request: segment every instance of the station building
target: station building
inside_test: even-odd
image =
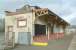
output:
[[[13,46],[12,47],[16,44],[30,45],[31,44],[34,42],[36,42],[40,40],[43,40],[42,43],[44,40],[43,41],[44,38],[47,42],[50,38],[51,33],[52,34],[61,33],[65,34],[65,29],[69,24],[64,20],[57,15],[47,8],[41,8],[37,6],[35,6],[25,5],[25,6],[19,9],[15,9],[17,10],[14,12],[9,11],[5,11],[6,15],[5,20],[5,37],[6,45],[9,47]]]

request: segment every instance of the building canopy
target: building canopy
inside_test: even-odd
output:
[[[16,12],[6,11],[5,12],[7,16],[11,15],[15,15],[20,14],[31,12],[35,12],[35,16],[40,16],[38,15],[42,16],[46,16],[42,18],[46,18],[46,20],[50,23],[54,23],[55,24],[65,26],[63,27],[70,25],[70,24],[57,15],[53,12],[47,8],[41,8],[37,6],[35,6],[25,5],[25,6],[19,9],[16,9]]]

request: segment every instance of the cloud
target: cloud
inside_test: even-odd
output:
[[[23,4],[24,6],[26,2],[24,1],[26,0],[8,0],[4,1],[5,3],[5,10],[14,10],[21,7]]]
[[[76,19],[76,15],[75,15],[76,14],[76,10],[75,9],[76,9],[76,3],[75,2],[76,2],[76,0],[73,0],[73,1],[71,0],[70,2],[69,0],[64,0],[62,1],[62,4],[59,3],[49,4],[48,8],[50,8],[51,10],[54,11],[55,13],[70,23],[69,23],[73,25],[73,24],[76,25],[74,21],[76,21],[75,19]],[[69,1],[69,2],[68,1]]]
[[[75,11],[76,7],[76,0],[44,0],[46,1],[42,0],[1,0],[0,5],[0,11],[2,12],[4,10],[10,10],[14,11],[19,8],[25,5],[26,4],[36,5],[44,8],[48,8],[52,11],[58,15],[62,18],[71,23],[71,24],[75,24],[73,22],[73,18],[75,20],[76,9]]]
[[[76,25],[75,20],[76,22],[76,13],[73,13],[68,16],[64,18],[64,19],[73,25]]]

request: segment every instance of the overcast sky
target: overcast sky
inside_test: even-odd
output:
[[[76,22],[76,0],[0,0],[0,14],[1,18],[3,16],[5,16],[4,11],[7,10],[16,11],[14,10],[20,8],[26,4],[35,5],[39,6],[43,8],[48,8],[55,13],[67,21],[73,25],[76,25],[75,20]]]

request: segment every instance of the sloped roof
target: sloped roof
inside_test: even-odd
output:
[[[65,23],[67,25],[71,25],[69,23],[56,14],[50,10],[48,8],[48,12],[50,16],[51,15],[55,17],[58,17],[59,22]]]
[[[42,9],[38,6],[36,6],[24,5],[22,8],[18,9],[16,9],[16,12],[5,11],[7,15],[12,15],[21,14],[29,12],[33,11],[31,10],[34,9]],[[64,20],[56,14],[50,10],[48,8],[48,14],[54,16],[52,17],[57,17],[59,21],[68,25],[70,24]]]

